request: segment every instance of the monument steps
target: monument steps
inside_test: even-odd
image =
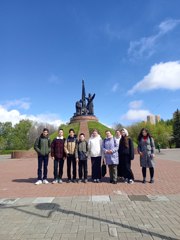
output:
[[[89,130],[87,121],[82,121],[84,122],[80,122],[80,124],[78,136],[79,136],[80,133],[84,133],[85,134],[85,138],[86,140],[89,139]]]

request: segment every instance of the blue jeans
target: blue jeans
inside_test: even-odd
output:
[[[48,164],[48,157],[50,156],[46,155],[44,156],[38,156],[38,168],[37,172],[38,176],[38,180],[42,180],[42,167],[43,169],[43,180],[47,179],[47,175],[48,169],[47,170]]]

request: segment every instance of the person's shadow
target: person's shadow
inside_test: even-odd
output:
[[[33,184],[37,181],[37,178],[28,178],[24,179],[13,179],[12,182],[23,183],[32,183],[30,184],[34,183]],[[50,183],[53,179],[52,178],[48,178],[48,180]]]
[[[23,183],[35,183],[37,180],[37,178],[27,178],[25,179],[13,179],[12,182]]]

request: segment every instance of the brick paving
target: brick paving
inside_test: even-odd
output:
[[[122,183],[115,185],[109,183],[108,175],[102,179],[102,183],[66,183],[55,185],[51,184],[35,186],[34,183],[36,181],[37,159],[32,158],[22,159],[10,159],[0,160],[0,240],[24,240],[28,239],[49,240],[69,239],[82,240],[118,239],[123,240],[148,239],[146,240],[167,239],[178,240],[180,237],[180,161],[165,160],[161,159],[159,154],[156,161],[155,178],[155,183],[145,185],[141,183],[142,178],[138,155],[132,163],[132,168],[136,179],[135,183],[131,185]],[[53,179],[53,164],[50,158],[49,169],[49,180]],[[64,170],[64,176],[66,179],[66,167]],[[89,163],[89,174],[90,172],[90,161]]]
[[[139,158],[137,155],[132,162],[132,167],[135,177],[135,183],[131,185],[119,182],[117,185],[109,184],[109,180],[108,175],[102,179],[102,183],[97,184],[90,182],[90,174],[89,177],[89,181],[87,184],[81,183],[69,183],[63,182],[63,184],[51,184],[35,186],[34,183],[36,181],[37,163],[37,159],[32,158],[22,159],[15,159],[3,161],[0,161],[0,197],[36,197],[41,196],[43,197],[54,196],[58,197],[63,196],[75,196],[98,195],[113,195],[120,191],[120,192],[129,194],[140,195],[145,195],[149,194],[153,195],[162,194],[176,194],[180,193],[180,171],[180,162],[156,159],[155,178],[155,184],[142,184],[142,178],[141,169],[139,165]],[[53,162],[50,157],[49,161],[49,165],[48,180],[51,182],[53,179]],[[64,181],[66,181],[66,161],[64,167]],[[91,172],[91,164],[89,159],[88,167],[89,175]],[[147,170],[147,177],[149,176],[149,172]]]

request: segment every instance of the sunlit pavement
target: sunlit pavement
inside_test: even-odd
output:
[[[37,159],[12,159],[0,157],[0,240],[17,239],[44,239],[48,240],[65,239],[88,239],[86,240],[112,239],[180,239],[180,162],[178,158],[180,154],[173,150],[163,150],[161,153],[156,155],[155,182],[154,184],[147,183],[142,185],[142,178],[138,155],[132,163],[132,167],[135,177],[135,184],[127,184],[120,182],[110,185],[108,175],[102,179],[102,183],[92,183],[89,177],[88,184],[80,183],[66,183],[66,162],[64,172],[64,180],[63,184],[44,184],[37,186],[33,184],[36,180],[37,164]],[[48,181],[53,181],[53,163],[50,158],[49,165]],[[89,160],[89,174],[91,165]],[[149,178],[149,171],[147,175]]]

